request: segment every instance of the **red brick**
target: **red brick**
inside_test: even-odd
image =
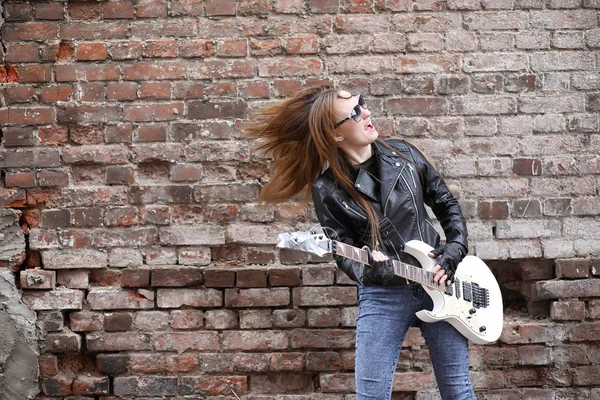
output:
[[[157,351],[176,351],[181,353],[187,350],[198,351],[215,351],[220,349],[219,338],[219,334],[216,332],[175,332],[171,333],[156,333],[154,336],[154,346]]]
[[[109,377],[101,377],[85,376],[79,375],[73,382],[72,386],[73,394],[80,395],[98,395],[109,394]]]
[[[77,46],[75,56],[78,61],[91,61],[106,60],[108,55],[108,46],[104,43],[82,43]]]
[[[306,369],[313,371],[334,371],[342,369],[342,359],[339,353],[335,352],[306,352]]]
[[[102,3],[102,13],[104,19],[122,19],[126,18],[131,19],[134,17],[134,6],[132,0],[115,0]]]
[[[589,341],[595,341],[599,340],[600,336],[600,321],[596,321],[592,322],[584,322],[576,324],[571,327],[571,331],[569,337],[572,342]]]
[[[151,271],[147,269],[124,269],[121,273],[121,287],[146,287],[150,285],[150,275]]]
[[[269,269],[268,273],[269,283],[272,286],[299,286],[301,282],[300,273],[300,268],[283,268],[281,269]]]
[[[480,219],[507,219],[509,215],[509,207],[508,202],[504,201],[484,201],[478,203],[478,215]]]
[[[152,280],[151,285],[155,287],[174,287],[197,286],[201,285],[203,281],[202,272],[196,268],[176,267],[165,269],[156,269],[152,271]]]
[[[30,172],[16,172],[12,173],[7,173],[5,179],[5,183],[6,187],[29,188],[36,186],[36,181],[34,173]]]
[[[235,287],[235,272],[233,271],[208,269],[204,271],[204,278],[206,287],[217,287],[221,288],[228,287]]]
[[[26,22],[22,23],[6,23],[3,29],[3,40],[7,42],[28,41],[33,41],[37,40],[42,41],[56,38],[58,33],[58,27],[57,23],[51,22]]]
[[[556,278],[585,278],[590,276],[591,260],[586,258],[581,258],[577,259],[556,259]]]
[[[202,179],[203,175],[203,170],[202,165],[198,164],[176,164],[171,166],[170,175],[170,179],[175,182],[189,182],[198,181]]]
[[[87,300],[92,310],[127,309],[146,309],[154,307],[154,302],[147,299],[136,293],[135,291],[123,290],[118,291],[92,288],[87,296]]]
[[[141,373],[149,374],[158,373],[166,371],[166,360],[164,356],[158,353],[148,354],[139,354],[133,353],[129,355],[128,365],[128,369],[134,372]]]
[[[209,247],[180,247],[178,250],[178,263],[181,265],[209,265],[211,261],[211,251]]]
[[[302,268],[302,281],[304,286],[318,286],[333,285],[335,272],[336,271],[335,267],[324,267],[312,266]]]
[[[54,289],[56,282],[56,271],[48,271],[39,269],[28,269],[20,272],[20,287],[23,289]]]
[[[86,270],[61,270],[57,272],[57,276],[56,280],[59,285],[65,287],[76,289],[89,289],[89,272]]]
[[[86,335],[86,347],[88,351],[93,352],[124,351],[137,351],[150,350],[153,348],[150,335],[136,332],[116,332],[106,333],[95,332]]]
[[[96,4],[88,5],[85,1],[75,1],[68,4],[67,9],[68,16],[72,19],[78,19],[89,20],[98,19],[102,16],[101,9],[101,4]]]
[[[290,296],[289,289],[285,288],[272,289],[268,288],[262,289],[225,289],[225,307],[263,307],[284,306],[290,304]]]
[[[92,270],[90,273],[90,283],[94,286],[107,287],[116,286],[120,285],[121,271],[117,270]]]
[[[238,313],[234,311],[223,309],[219,309],[215,310],[209,310],[205,312],[206,328],[209,329],[214,329],[218,330],[231,329],[238,327]]]
[[[137,41],[129,41],[121,42],[109,43],[109,54],[113,60],[126,60],[137,59],[141,58],[143,49],[141,42]]]
[[[124,82],[120,83],[111,83],[107,85],[107,100],[117,100],[122,101],[135,100],[137,97],[137,83],[131,82]]]
[[[67,173],[60,171],[45,170],[38,172],[37,178],[39,186],[44,187],[64,187],[69,185],[69,177]]]
[[[45,377],[58,375],[58,360],[56,356],[52,355],[40,355],[39,360],[40,374]]]
[[[322,328],[331,327],[337,327],[340,323],[340,313],[339,309],[331,308],[320,308],[316,309],[309,309],[307,313],[307,320],[310,327]]]
[[[356,305],[356,287],[301,287],[293,289],[293,304],[296,306],[322,306],[345,305]]]
[[[163,103],[165,104],[149,105],[137,105],[133,106],[125,105],[123,108],[125,118],[136,122],[157,121],[161,121],[179,119],[178,115],[183,115],[183,103]]]
[[[23,85],[23,86],[12,87],[8,87],[4,89],[5,98],[7,103],[11,104],[26,103],[30,103],[34,102],[36,98],[37,92],[36,88],[31,86],[27,86]]]
[[[60,353],[65,353],[76,352],[80,351],[81,347],[81,338],[78,334],[70,333],[48,333],[45,337],[40,346],[43,352]]]
[[[535,176],[542,175],[542,165],[540,160],[536,159],[515,159],[513,162],[513,173],[520,175],[524,175]]]
[[[229,40],[221,40],[217,42],[216,53],[215,51],[216,56],[221,57],[227,58],[232,57],[246,57],[247,53],[248,44],[246,39],[231,39]]]
[[[236,286],[244,288],[254,287],[258,287],[258,288],[267,286],[267,270],[261,269],[255,270],[247,269],[237,271],[236,278]]]
[[[157,289],[157,304],[159,308],[177,308],[183,306],[183,305],[193,307],[221,307],[223,303],[222,294],[219,290],[205,288],[207,289]]]
[[[104,319],[104,315],[101,313],[86,311],[76,312],[71,313],[69,318],[70,322],[69,328],[73,331],[78,332],[85,332],[98,331],[103,329]]]
[[[114,376],[119,375],[127,371],[127,355],[123,354],[98,354],[96,357],[96,365],[98,369],[101,373]]]
[[[135,64],[125,66],[123,72],[123,80],[130,80],[141,81],[148,80],[175,80],[184,78],[184,71],[182,65],[170,63],[168,64],[161,62],[156,62],[152,63],[143,61],[145,62],[139,62]]]
[[[175,310],[171,312],[171,327],[174,329],[202,329],[204,322],[204,313],[199,310]]]
[[[38,136],[41,145],[50,145],[63,144],[67,142],[68,138],[68,128],[59,126],[54,126],[50,127],[38,127]]]
[[[142,0],[137,3],[137,18],[156,18],[167,17],[167,0]]]
[[[164,205],[150,205],[146,206],[140,207],[140,218],[143,223],[149,223],[159,225],[167,225],[170,223],[171,215],[171,207]]]
[[[77,227],[97,227],[102,226],[103,219],[102,214],[102,208],[75,208],[71,210],[71,222],[72,226]]]
[[[307,58],[274,59],[267,59],[259,60],[258,67],[259,68],[258,72],[260,77],[279,77],[300,76],[313,75],[321,73],[323,66],[321,60],[315,58],[305,57]]]
[[[263,330],[259,331],[227,331],[223,332],[222,346],[225,351],[234,351],[283,350],[288,348],[288,340],[287,333],[282,331],[274,331]]]
[[[150,40],[145,42],[145,46],[143,50],[143,56],[149,58],[173,58],[177,56],[177,41],[173,40]]]
[[[59,228],[66,227],[70,226],[70,211],[67,209],[63,209],[59,210],[42,210],[40,221],[40,226],[44,228]]]
[[[282,41],[282,45],[287,54],[318,54],[318,40],[317,36],[313,35],[305,35],[303,36],[299,36],[288,38],[284,38]]]
[[[269,369],[272,371],[302,371],[304,366],[304,359],[305,355],[302,353],[272,353],[270,358],[270,362]]]
[[[253,264],[265,265],[274,263],[275,259],[275,253],[274,249],[270,248],[247,248],[247,259],[248,263]]]
[[[198,358],[196,355],[188,354],[181,355],[169,355],[165,357],[165,362],[166,370],[170,372],[190,372],[195,370],[199,364]]]
[[[337,13],[340,1],[338,0],[309,0],[309,5],[311,12],[316,13]]]
[[[109,313],[105,314],[104,323],[104,327],[105,331],[124,331],[131,330],[133,326],[133,317],[131,313],[125,312],[117,312],[113,313]]]
[[[206,14],[209,16],[219,16],[236,15],[236,1],[232,0],[206,0],[205,3]]]
[[[105,226],[133,226],[138,225],[138,211],[136,207],[128,206],[123,207],[108,207],[106,208],[103,221]]]
[[[171,96],[171,83],[167,82],[143,82],[140,84],[139,97],[141,99],[169,99]]]
[[[215,55],[215,45],[214,41],[210,40],[184,40],[179,44],[180,48],[180,53],[181,57],[186,58],[206,58],[211,57]]]
[[[42,382],[42,389],[44,393],[49,396],[58,396],[73,395],[72,388],[73,377],[67,377],[60,375],[52,377],[46,377]]]
[[[57,3],[37,3],[35,9],[35,20],[62,20],[64,17],[64,5]]]

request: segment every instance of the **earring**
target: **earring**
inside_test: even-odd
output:
[[[344,140],[345,139],[341,136],[337,136],[335,139],[335,141],[340,142]]]

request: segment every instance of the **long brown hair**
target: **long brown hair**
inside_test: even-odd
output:
[[[336,118],[334,111],[334,100],[340,98],[339,89],[327,84],[306,89],[289,99],[266,106],[251,117],[244,127],[248,137],[259,140],[254,150],[273,156],[273,167],[270,174],[270,180],[264,187],[259,196],[259,202],[280,203],[299,196],[304,203],[310,201],[312,185],[327,166],[329,166],[337,183],[351,195],[353,199],[365,209],[368,215],[371,234],[371,246],[374,250],[380,238],[378,226],[378,218],[373,208],[355,188],[350,176],[350,164],[334,138]]]

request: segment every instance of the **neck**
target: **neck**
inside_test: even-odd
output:
[[[356,165],[361,163],[369,159],[373,154],[373,150],[370,144],[364,147],[349,149],[344,149],[345,154],[347,159],[351,164]]]

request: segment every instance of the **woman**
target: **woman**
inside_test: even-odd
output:
[[[391,258],[405,259],[409,256],[403,252],[404,242],[415,239],[423,241],[435,248],[429,255],[437,258],[434,282],[449,284],[459,263],[467,253],[467,228],[458,204],[441,177],[423,155],[413,146],[402,140],[380,141],[364,98],[330,86],[320,86],[305,90],[292,98],[267,107],[258,113],[247,128],[250,137],[260,140],[258,149],[272,155],[274,162],[270,180],[261,193],[259,200],[269,202],[282,202],[300,195],[307,201],[312,197],[317,216],[325,232],[333,239],[368,249],[370,267],[352,260],[336,257],[337,266],[358,283],[359,307],[357,322],[355,374],[357,399],[387,399],[391,397],[394,373],[404,337],[410,326],[419,326],[428,345],[438,386],[443,399],[475,399],[469,376],[467,340],[447,322],[423,323],[415,316],[415,312],[432,306],[431,299],[418,284],[411,283],[393,274]],[[424,204],[430,206],[444,229],[447,244],[440,246],[439,236],[428,217]]]

